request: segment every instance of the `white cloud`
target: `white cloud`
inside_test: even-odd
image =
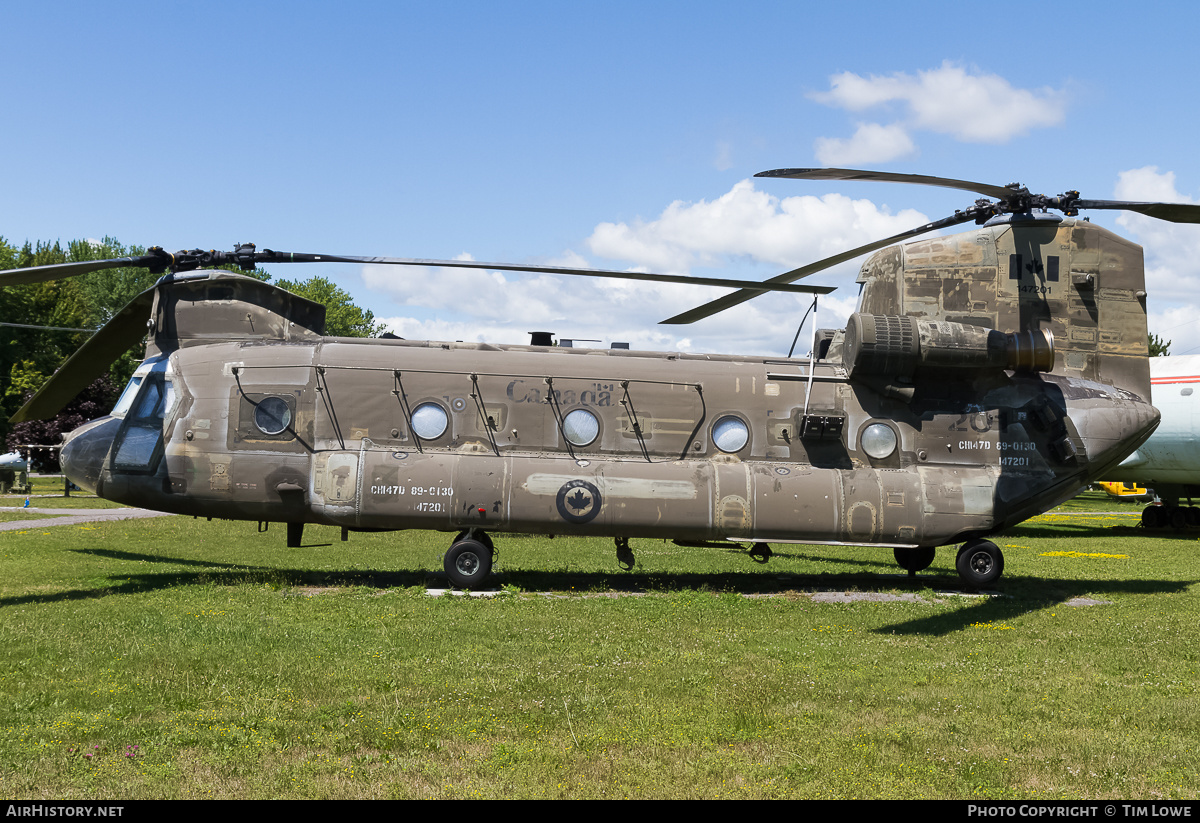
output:
[[[1115,220],[1125,234],[1144,248],[1149,316],[1149,330],[1172,343],[1170,352],[1175,355],[1200,353],[1200,226],[1193,224],[1177,224],[1130,212],[1121,212]],[[1160,172],[1154,165],[1120,172],[1113,197],[1121,200],[1196,204],[1200,201],[1178,191],[1174,172]]]
[[[835,167],[865,164],[884,163],[915,153],[916,147],[906,130],[898,124],[884,125],[872,123],[861,123],[852,137],[848,139],[834,138],[818,138],[815,142],[815,149],[818,162],[825,166]]]
[[[1195,200],[1179,193],[1175,184],[1175,172],[1159,173],[1156,166],[1148,166],[1120,172],[1113,195],[1119,199],[1135,201],[1151,201],[1189,203],[1195,203]]]
[[[788,269],[927,223],[929,218],[911,208],[893,215],[867,200],[856,200],[837,194],[779,198],[756,189],[752,180],[743,180],[717,200],[692,203],[677,201],[668,206],[656,220],[627,223],[601,223],[587,241],[590,251],[602,257],[627,261],[659,271],[682,272],[694,266],[723,263],[732,257],[746,257]]]
[[[849,71],[830,77],[831,91],[810,94],[811,98],[824,104],[854,112],[881,107],[901,110],[902,120],[890,126],[860,126],[856,135],[848,140],[825,138],[817,141],[818,157],[825,163],[824,154],[847,158],[835,162],[880,162],[910,153],[898,151],[912,130],[924,130],[949,135],[964,142],[1000,144],[1034,129],[1060,125],[1065,117],[1067,96],[1064,91],[1045,87],[1035,90],[1015,88],[1000,75],[972,73],[946,60],[939,68],[918,72],[915,76],[902,72],[882,77],[873,75],[864,77]],[[887,149],[897,153],[891,158],[886,156]]]
[[[549,330],[562,337],[599,339],[603,348],[618,340],[649,350],[761,354],[785,354],[811,298],[801,295],[770,293],[692,326],[659,326],[660,320],[729,292],[725,289],[631,281],[425,268],[397,273],[396,267],[365,266],[362,277],[367,287],[411,308],[394,314],[376,308],[375,313],[402,338],[527,343],[529,330]],[[715,201],[673,202],[655,220],[599,224],[587,242],[591,253],[657,271],[688,272],[692,266],[713,266],[712,276],[757,280],[929,222],[925,215],[909,210],[893,215],[870,202],[840,196],[779,198],[757,191],[748,179]],[[844,264],[814,279],[845,290],[820,299],[818,321],[822,327],[842,327],[858,301],[853,279],[857,264]],[[546,263],[586,268],[591,264],[571,250]],[[811,319],[797,346],[798,355],[808,351],[813,327]]]
[[[528,344],[530,330],[549,330],[559,337],[599,340],[599,344],[583,344],[607,349],[613,341],[629,342],[633,349],[668,351],[738,353],[757,355],[786,354],[810,300],[792,296],[768,296],[737,307],[700,326],[657,326],[664,316],[724,294],[726,290],[706,289],[683,300],[639,283],[632,285],[630,298],[617,302],[602,289],[589,290],[585,310],[570,310],[552,320],[530,316],[500,320],[484,320],[441,311],[433,318],[417,318],[404,313],[379,318],[392,332],[404,338],[506,344]],[[821,297],[816,321],[822,328],[842,328],[857,303],[856,289],[848,289],[844,296],[830,295]],[[798,356],[808,352],[815,327],[810,317],[795,350]],[[519,305],[527,289],[518,282],[509,288],[513,305]]]
[[[717,142],[714,164],[714,168],[720,171],[725,171],[733,167],[732,154],[734,149],[729,141],[722,140]]]
[[[405,338],[527,344],[529,330],[549,330],[562,337],[599,339],[606,349],[614,340],[651,350],[785,355],[810,300],[802,295],[768,294],[691,326],[658,326],[658,321],[726,293],[725,289],[551,275],[529,275],[456,269],[366,266],[362,277],[369,290],[392,298],[407,308],[390,311],[373,306],[376,316]],[[926,216],[910,209],[894,215],[869,200],[854,200],[840,195],[777,197],[755,189],[755,181],[746,179],[717,199],[672,203],[653,219],[597,225],[587,243],[590,254],[653,270],[683,273],[704,265],[711,269],[694,273],[756,280],[927,223]],[[1151,330],[1171,341],[1174,354],[1200,353],[1200,226],[1174,224],[1126,212],[1117,218],[1122,234],[1145,246]],[[1148,167],[1122,172],[1113,197],[1126,200],[1196,202],[1200,199],[1179,193],[1174,174]],[[821,298],[818,326],[840,328],[857,305],[854,262],[831,269],[809,281],[839,286],[842,290]],[[535,262],[581,268],[599,265],[571,249]],[[797,347],[798,355],[808,351],[813,327],[810,320]]]
[[[1155,303],[1152,294],[1148,322],[1149,331],[1157,335],[1169,344],[1169,350],[1172,355],[1191,355],[1200,354],[1200,314],[1194,304],[1183,304],[1170,306],[1158,312],[1153,309]]]
[[[1145,248],[1147,290],[1152,300],[1167,303],[1185,300],[1200,302],[1200,225],[1172,223],[1132,212],[1122,212],[1116,219],[1117,224],[1134,240]],[[1159,172],[1156,166],[1149,166],[1120,172],[1113,196],[1118,200],[1181,203],[1198,203],[1196,199],[1177,191],[1174,172]]]

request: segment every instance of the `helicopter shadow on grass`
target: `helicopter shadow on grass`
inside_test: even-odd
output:
[[[774,556],[860,567],[861,571],[819,573],[707,572],[587,571],[566,569],[551,571],[516,569],[501,571],[495,577],[494,584],[515,586],[522,591],[552,594],[640,595],[685,592],[794,595],[801,598],[816,592],[853,592],[870,601],[872,593],[916,593],[933,600],[964,594],[959,577],[931,572],[914,576],[884,572],[895,565],[877,558],[851,559],[796,553],[778,553]],[[188,567],[196,570],[123,575],[119,581],[93,589],[0,598],[0,608],[19,605],[44,604],[140,593],[187,586],[259,584],[287,588],[311,587],[396,589],[441,584],[444,575],[427,569],[403,570],[324,570],[233,564],[114,550],[86,549],[76,553],[112,560]],[[969,607],[879,627],[874,633],[942,636],[978,623],[993,623],[1062,604],[1083,595],[1178,593],[1198,581],[1099,581],[1028,578],[1007,576],[1001,586],[1000,596],[988,596]]]
[[[249,565],[104,549],[76,549],[75,553],[104,559],[194,568],[196,571],[176,571],[156,573],[123,574],[110,585],[47,594],[27,595],[0,598],[0,608],[20,605],[45,604],[131,594],[195,585],[239,585],[248,583],[286,587],[318,586],[325,587],[364,587],[384,589],[426,585],[431,574],[425,570],[398,571],[365,569],[345,570],[318,570]]]
[[[1047,525],[1026,523],[1011,528],[1006,532],[991,539],[1052,538],[1105,538],[1148,537],[1175,540],[1195,541],[1200,535],[1200,529],[1193,528],[1177,530],[1149,530],[1140,526],[1075,524],[1069,523]]]
[[[882,579],[872,572],[895,567],[881,559],[850,560],[810,555],[775,553],[775,558],[787,557],[862,567],[862,571],[810,574],[762,571],[686,572],[632,570],[590,571],[565,567],[559,570],[501,569],[493,576],[491,589],[510,584],[524,591],[544,594],[579,593],[645,594],[691,591],[766,594],[819,591],[889,591],[898,587],[909,588],[909,578],[898,574]],[[436,589],[449,586],[442,572],[427,569],[399,570],[360,569],[322,570],[232,563],[110,549],[75,549],[74,553],[110,560],[175,567],[171,571],[122,574],[110,584],[91,589],[0,598],[0,607],[79,600],[197,585],[237,585],[249,583],[282,587],[363,587],[385,589],[419,586]],[[740,555],[745,549],[732,548],[726,551]]]
[[[1197,581],[1052,579],[1006,574],[996,589],[982,592],[964,588],[962,579],[955,574],[943,574],[933,571],[912,576],[894,574],[883,580],[874,580],[870,586],[864,585],[863,574],[795,575],[797,582],[806,578],[810,585],[826,590],[837,590],[837,586],[854,587],[861,592],[902,590],[925,595],[940,600],[950,597],[979,597],[978,602],[966,607],[924,618],[903,621],[878,628],[874,632],[882,634],[944,635],[967,628],[977,623],[993,623],[1043,609],[1066,605],[1073,608],[1105,604],[1094,601],[1097,595],[1182,593]],[[855,560],[808,554],[775,552],[776,557],[789,557],[815,563],[855,564],[861,566],[866,574],[868,568],[890,565],[877,560],[868,559]],[[1144,534],[1140,527],[1109,527],[1101,531],[1108,536],[1124,536]],[[1000,537],[1029,537],[1041,529],[1020,527]],[[1091,600],[1070,605],[1070,601],[1091,596]],[[951,551],[953,547],[942,547],[941,552]],[[1182,538],[1187,535],[1171,535]]]
[[[727,546],[681,547],[681,551],[714,551],[725,555],[742,556],[754,570],[689,572],[672,570],[650,571],[636,566],[634,570],[590,571],[565,568],[554,570],[503,568],[494,573],[497,583],[516,586],[523,591],[550,594],[564,591],[601,593],[605,592],[634,594],[690,591],[727,592],[742,594],[780,594],[795,592],[862,590],[890,591],[898,586],[907,587],[911,578],[897,571],[890,551],[881,550],[877,555],[859,558],[838,557],[773,548],[770,561],[749,556],[749,546],[732,543]],[[806,573],[771,568],[772,563],[785,560],[802,561],[841,567],[841,571]],[[862,571],[844,571],[847,565]]]
[[[1138,580],[1111,581],[1036,578],[1006,575],[1000,586],[1000,596],[989,596],[966,608],[883,626],[873,630],[878,634],[938,636],[949,634],[977,624],[996,624],[1031,612],[1058,607],[1090,607],[1103,608],[1108,604],[1099,598],[1105,595],[1163,594],[1182,593],[1198,581]],[[942,577],[947,589],[954,588],[957,578]],[[927,579],[934,582],[937,578],[931,575]],[[941,594],[955,594],[942,589]]]

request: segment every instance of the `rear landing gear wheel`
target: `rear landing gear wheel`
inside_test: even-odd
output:
[[[912,576],[930,566],[935,558],[935,549],[930,547],[921,547],[919,548],[894,548],[894,555],[896,562]]]
[[[1171,508],[1168,514],[1168,521],[1172,529],[1177,531],[1189,527],[1187,507],[1176,506]]]
[[[957,570],[966,584],[972,587],[977,588],[993,585],[1002,575],[1004,564],[1002,551],[993,543],[986,540],[975,540],[966,544],[959,550],[956,561]]]
[[[1166,524],[1166,508],[1163,506],[1152,504],[1147,506],[1143,509],[1141,522],[1144,528],[1160,528]]]
[[[463,539],[454,543],[444,556],[444,569],[451,583],[458,588],[469,589],[478,589],[491,573],[493,554],[492,549],[479,540],[473,539]]]

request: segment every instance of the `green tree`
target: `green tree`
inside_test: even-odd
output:
[[[97,328],[104,325],[131,300],[143,291],[153,286],[161,275],[152,273],[145,268],[123,267],[92,272],[77,278],[79,290],[86,300],[89,324]],[[71,261],[101,260],[144,255],[146,248],[139,246],[126,247],[110,237],[106,237],[101,241],[72,241],[67,248]]]
[[[0,324],[0,358],[0,438],[8,433],[8,418],[20,407],[31,390],[41,386],[66,358],[88,339],[88,332],[63,330],[91,328],[86,303],[75,281],[68,279],[56,281],[0,288]],[[69,252],[58,243],[26,243],[19,249],[0,237],[0,266],[5,269],[69,262]]]
[[[331,336],[350,337],[377,337],[386,330],[386,325],[375,322],[372,311],[362,309],[353,303],[351,295],[323,276],[314,276],[304,281],[277,280],[274,284],[294,294],[325,305],[327,309],[326,316],[326,334]]]
[[[54,281],[0,288],[0,324],[0,351],[0,442],[10,433],[9,417],[88,339],[90,332],[63,329],[97,329],[106,323],[137,295],[154,286],[160,276],[143,268],[122,267]],[[64,246],[59,242],[25,243],[20,249],[0,236],[0,270],[63,263],[142,256],[146,248],[125,245],[108,236],[101,241],[75,240]],[[348,293],[324,277],[316,276],[303,281],[278,281],[280,287],[327,306],[326,332],[333,336],[362,337],[379,336],[386,327],[374,321],[373,313],[356,306]],[[141,342],[115,360],[108,371],[108,381],[118,388],[125,385],[145,354]],[[257,269],[239,273],[265,281],[272,279],[267,272]]]
[[[1164,341],[1155,334],[1151,333],[1148,336],[1148,347],[1150,356],[1168,356],[1170,346],[1172,341]]]

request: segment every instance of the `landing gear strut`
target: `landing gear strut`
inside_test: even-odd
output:
[[[917,572],[927,569],[932,563],[935,557],[935,549],[931,547],[919,547],[917,548],[894,548],[894,555],[896,562],[909,573],[909,577],[915,577]]]
[[[749,551],[750,558],[760,563],[765,563],[773,556],[773,552],[768,544],[764,542],[756,542]]]
[[[469,589],[478,589],[489,576],[493,565],[494,549],[490,537],[484,532],[477,530],[468,530],[459,534],[443,558],[445,572],[451,583],[458,588]]]
[[[618,564],[626,571],[631,571],[634,567],[636,560],[632,551],[629,547],[629,537],[614,537]]]

